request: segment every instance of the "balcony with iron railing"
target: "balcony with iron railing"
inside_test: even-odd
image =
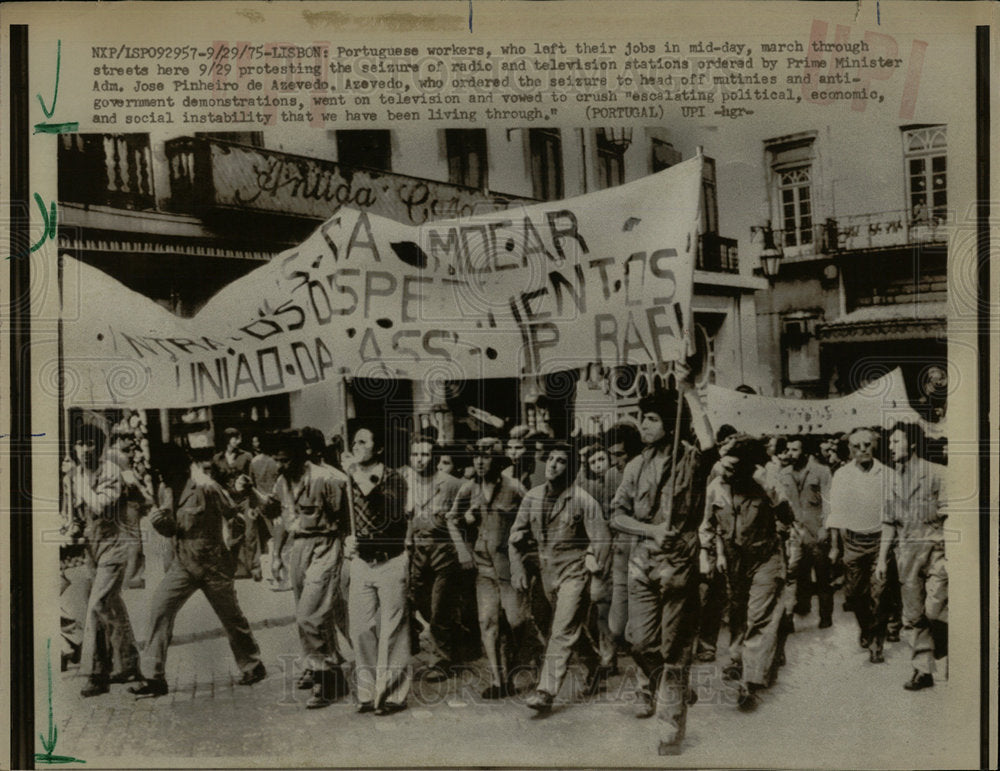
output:
[[[149,134],[73,134],[60,134],[58,148],[58,194],[61,201],[92,205],[102,205],[121,209],[148,210],[157,208],[154,188],[152,155]]]
[[[806,261],[857,252],[875,252],[943,242],[947,241],[947,230],[951,223],[948,214],[905,210],[893,210],[841,216],[803,228],[792,228],[775,231],[776,239],[783,249],[785,258],[788,262]]]

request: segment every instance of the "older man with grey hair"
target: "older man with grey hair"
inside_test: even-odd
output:
[[[835,562],[842,554],[845,568],[845,595],[857,619],[860,631],[859,642],[862,648],[868,648],[871,663],[882,663],[888,611],[884,597],[885,581],[874,574],[879,551],[884,504],[890,481],[890,471],[874,457],[877,441],[876,433],[866,428],[857,428],[847,436],[851,460],[836,471],[832,478],[830,496],[830,512],[826,523],[831,539],[830,561]]]

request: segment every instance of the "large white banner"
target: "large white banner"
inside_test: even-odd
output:
[[[411,227],[355,209],[341,209],[298,246],[223,289],[192,319],[180,319],[101,272],[66,257],[65,398],[70,405],[172,407],[217,403],[295,390],[344,377],[475,379],[553,372],[598,362],[608,366],[667,362],[684,356],[698,235],[702,161],[700,157],[626,185],[574,198]]]
[[[800,399],[776,398],[742,393],[712,385],[707,386],[708,415],[714,430],[728,423],[743,432],[755,435],[774,434],[829,434],[849,431],[858,427],[889,427],[897,421],[913,422],[928,426],[910,405],[901,370],[897,368],[849,395],[828,399]]]

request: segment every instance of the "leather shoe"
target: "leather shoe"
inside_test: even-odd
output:
[[[745,685],[741,684],[737,704],[739,710],[745,712],[753,711],[759,705],[759,698],[757,694],[759,688],[756,684],[750,683]]]
[[[634,717],[638,719],[645,719],[651,717],[655,714],[655,702],[652,694],[646,691],[641,691],[636,693],[638,697],[634,711]]]
[[[826,617],[820,619],[818,626],[819,629],[823,629],[831,627],[833,623],[831,617]]]
[[[932,674],[928,673],[922,673],[915,669],[911,679],[904,684],[904,689],[911,691],[917,691],[934,686],[934,679]]]
[[[672,742],[660,741],[658,748],[658,756],[673,756],[681,754],[681,742]]]
[[[166,680],[161,678],[146,679],[141,685],[133,686],[128,689],[128,692],[138,697],[159,697],[167,694],[169,689]]]
[[[386,702],[383,706],[374,711],[377,716],[389,716],[405,710],[408,706],[404,703]]]
[[[80,693],[82,697],[87,698],[107,693],[110,689],[107,679],[90,678],[85,686]]]
[[[872,643],[872,640],[862,633],[859,637],[859,646],[865,649],[869,648]]]
[[[247,686],[252,685],[266,678],[266,669],[263,663],[258,663],[252,670],[245,672],[237,682],[237,684]]]
[[[357,713],[362,714],[371,713],[375,711],[375,705],[371,702],[363,702],[357,705]]]
[[[869,657],[870,663],[875,664],[884,663],[885,659],[882,651],[877,649],[871,649]]]
[[[304,690],[311,689],[315,683],[314,674],[312,670],[306,669],[299,678],[296,683],[297,689]]]
[[[742,676],[742,669],[741,665],[733,663],[723,668],[722,675],[723,680],[732,681],[738,681]]]
[[[481,698],[485,700],[496,700],[506,698],[508,695],[508,689],[503,685],[490,685],[481,692]]]
[[[900,641],[900,635],[898,631],[896,632],[891,632],[887,633],[886,637],[886,641],[895,643]]]
[[[542,690],[537,690],[526,699],[525,703],[529,708],[539,712],[546,712],[550,711],[555,697],[549,692]]]
[[[325,707],[331,704],[337,699],[342,698],[348,691],[346,681],[342,673],[338,668],[333,670],[325,670],[313,673],[313,683],[311,695],[306,704],[307,709],[315,709]]]

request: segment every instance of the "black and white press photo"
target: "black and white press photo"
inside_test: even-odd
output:
[[[80,21],[30,22],[31,51],[60,90],[31,156],[59,218],[30,263],[46,260],[32,392],[45,449],[34,464],[34,601],[47,603],[33,620],[36,763],[81,761],[95,767],[592,766],[855,768],[976,766],[980,761],[980,538],[975,445],[977,371],[975,3],[947,16],[931,4],[882,5],[629,3],[475,3],[176,6],[184,11],[79,5]]]

